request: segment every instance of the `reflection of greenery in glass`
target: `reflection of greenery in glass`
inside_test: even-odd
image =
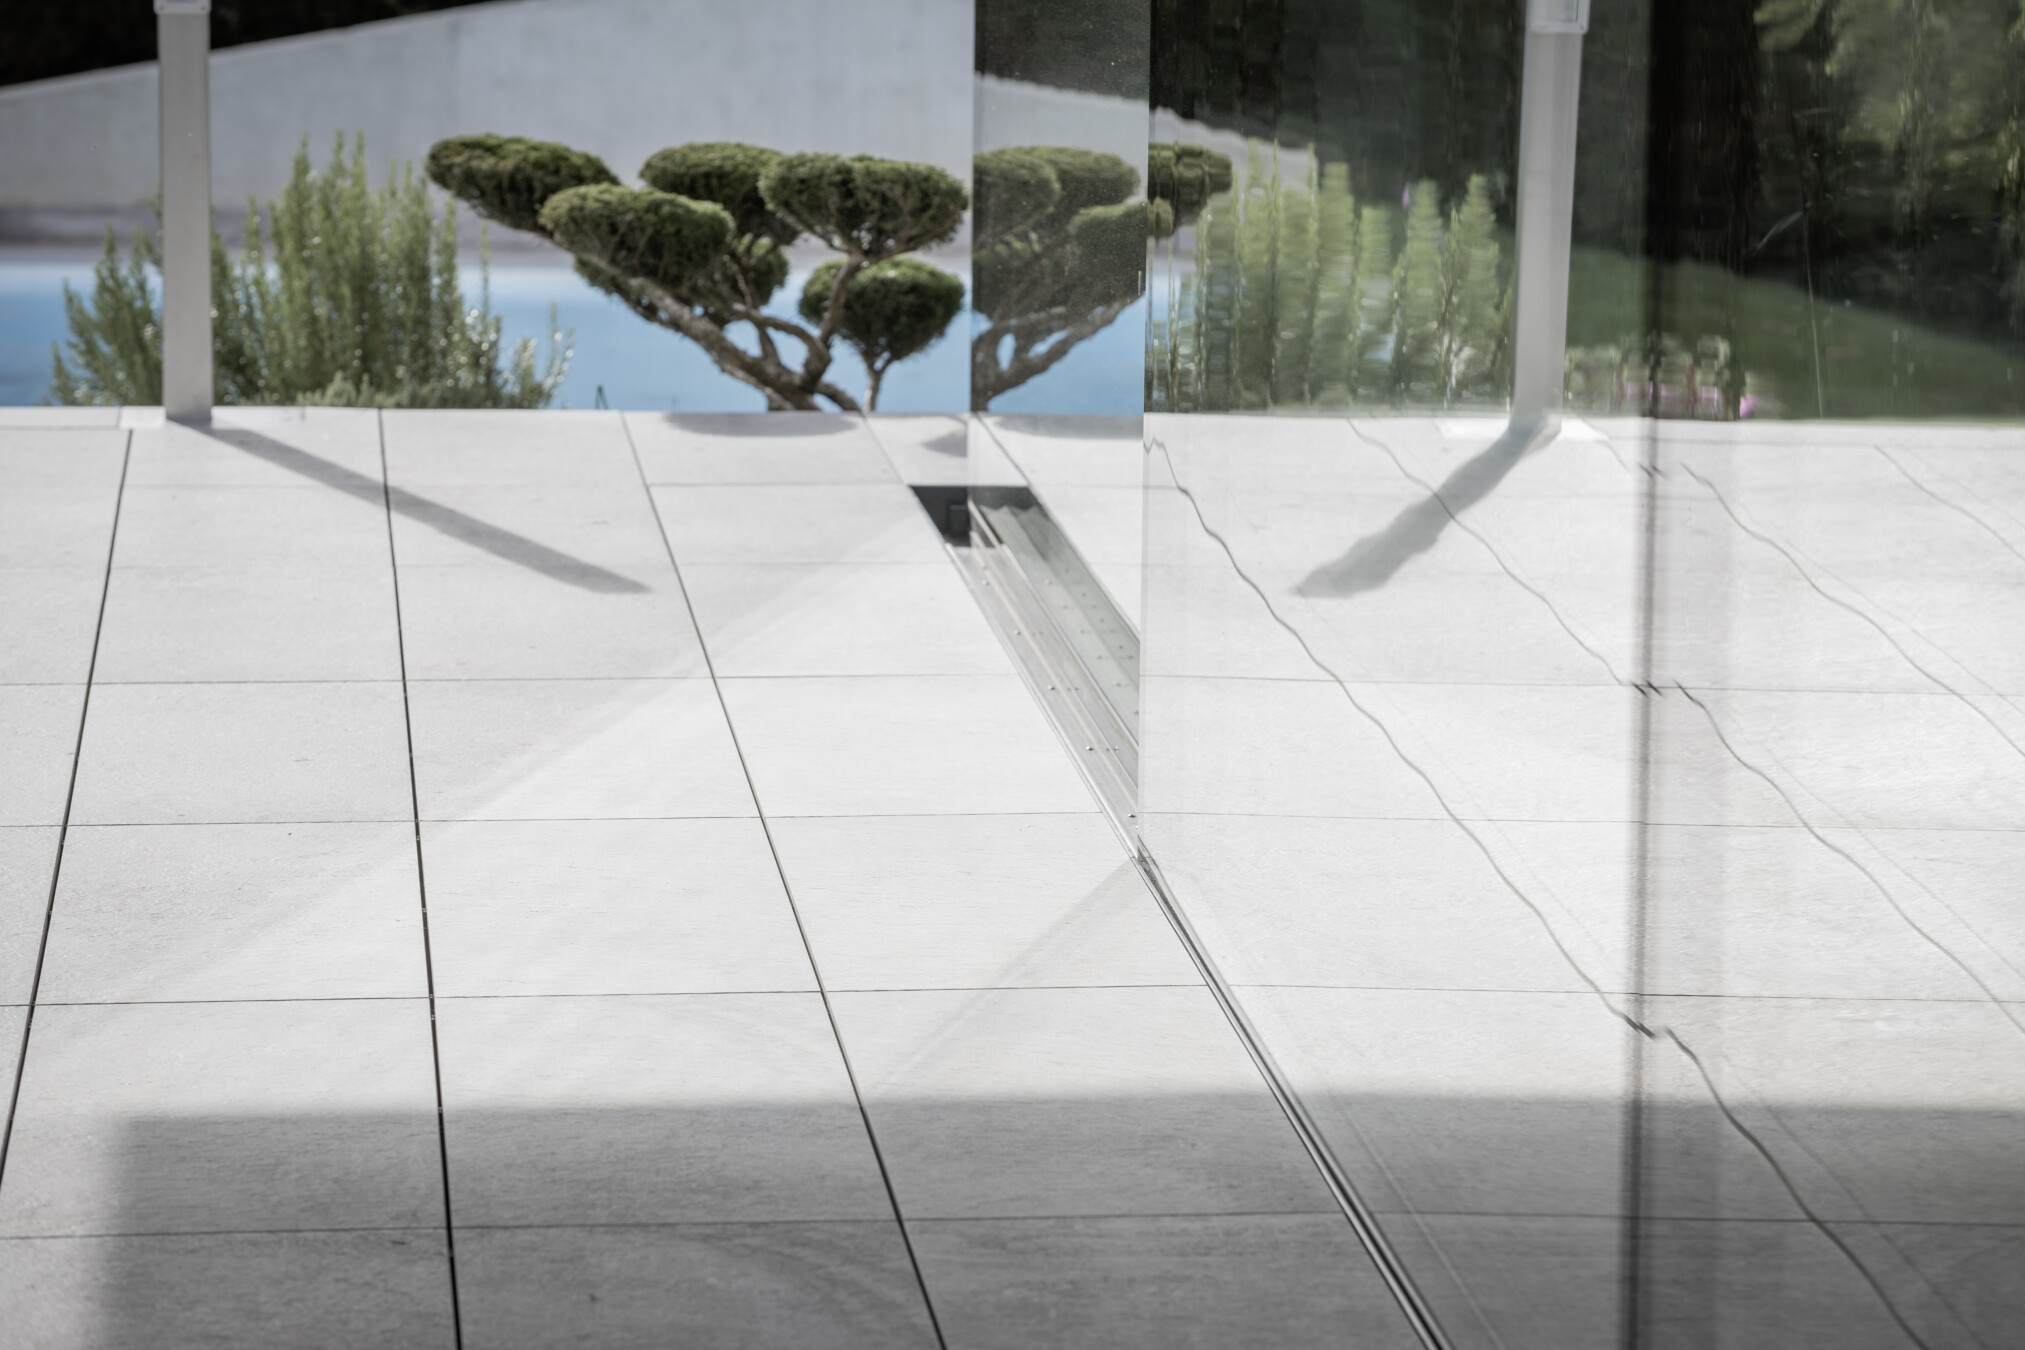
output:
[[[1254,142],[1243,185],[1207,198],[1191,230],[1179,230],[1164,248],[1170,287],[1165,324],[1156,326],[1150,358],[1150,408],[1191,411],[1348,406],[1361,403],[1444,407],[1501,402],[1508,386],[1511,287],[1485,178],[1473,175],[1461,200],[1444,217],[1435,183],[1422,181],[1408,194],[1399,253],[1393,257],[1396,211],[1357,203],[1344,165],[1311,166],[1300,185],[1283,183],[1276,153]]]
[[[1115,155],[1069,147],[1017,147],[979,154],[973,161],[976,201],[973,262],[976,311],[989,322],[972,340],[972,408],[984,411],[995,398],[1051,369],[1075,347],[1113,323],[1142,294],[1148,220],[1146,203],[1128,200],[1139,190],[1139,172]]]
[[[1576,248],[1571,262],[1569,407],[1581,411],[1643,413],[1651,391],[1663,416],[1866,417],[2016,415],[2025,401],[2025,361],[1997,344],[1945,332],[1849,301],[1810,300],[1804,288],[1784,281],[1741,277],[1712,264],[1685,261],[1662,269],[1663,308],[1670,331],[1659,341],[1657,391],[1647,390],[1648,341],[1624,329],[1622,295],[1642,293],[1651,283],[1644,263],[1608,250]],[[1691,395],[1687,362],[1696,357]]]
[[[257,208],[249,202],[246,252],[232,260],[215,232],[211,241],[216,400],[221,403],[326,404],[433,407],[545,407],[560,386],[569,356],[559,333],[544,367],[537,370],[533,341],[522,341],[510,355],[500,349],[501,322],[484,302],[467,309],[457,281],[454,211],[436,217],[420,180],[406,172],[376,192],[368,182],[361,137],[347,159],[341,141],[327,170],[316,172],[304,147],[279,201],[268,203],[266,235]],[[160,264],[153,238],[137,232],[130,257],[119,261],[110,231],[89,302],[66,287],[70,357],[56,356],[50,396],[57,402],[155,404],[161,400],[160,316],[148,277]]]

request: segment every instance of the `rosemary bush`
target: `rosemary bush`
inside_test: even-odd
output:
[[[313,171],[306,146],[298,150],[290,182],[264,213],[249,200],[245,250],[234,259],[214,232],[211,269],[216,403],[535,408],[551,403],[562,382],[570,355],[567,336],[552,331],[546,360],[538,362],[532,339],[501,350],[501,320],[490,312],[488,290],[468,309],[458,283],[454,203],[435,213],[423,181],[407,166],[396,169],[378,191],[369,183],[362,136],[347,154],[341,137],[326,171]],[[89,299],[65,287],[69,353],[54,349],[51,401],[68,404],[153,404],[161,401],[161,347],[157,243],[138,230],[124,259],[109,228]]]

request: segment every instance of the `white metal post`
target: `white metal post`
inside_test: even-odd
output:
[[[162,229],[163,315],[163,400],[167,416],[182,421],[206,421],[210,418],[213,388],[210,255],[211,195],[208,62],[210,46],[210,0],[153,0],[158,23]]]
[[[1521,96],[1517,233],[1516,313],[1513,338],[1512,430],[1542,439],[1558,431],[1565,380],[1567,309],[1582,42],[1589,18],[1590,0],[1529,0]]]

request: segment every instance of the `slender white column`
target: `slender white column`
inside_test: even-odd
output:
[[[1531,435],[1551,435],[1558,429],[1565,379],[1567,311],[1581,53],[1589,15],[1589,0],[1529,0],[1521,101],[1512,429]]]
[[[206,421],[210,418],[213,388],[210,255],[211,195],[209,101],[210,0],[153,0],[158,24],[162,225],[163,316],[163,400],[168,417],[186,421]]]

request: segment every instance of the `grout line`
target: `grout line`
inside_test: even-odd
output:
[[[61,820],[57,827],[57,845],[37,947],[27,1007],[9,1090],[5,1126],[0,1128],[0,1185],[3,1185],[22,1089],[28,1069],[28,1057],[38,999],[45,967],[63,861],[74,805],[92,689],[102,637],[127,476],[131,460],[133,432],[126,431],[106,550],[106,563],[90,655],[80,700],[76,735]]]
[[[389,481],[383,415],[376,409],[375,422],[378,439],[397,644],[400,663],[404,729],[411,800],[414,849],[427,998],[441,1183],[443,1200],[447,1275],[454,1344],[462,1350],[463,1334],[443,1088],[442,1065],[423,850],[421,814],[415,764],[411,703],[409,695],[398,560],[391,488]]]
[[[714,691],[769,850],[821,997],[825,1014],[863,1124],[870,1147],[938,1346],[949,1349],[907,1220],[898,1199],[884,1151],[865,1102],[864,1096],[817,960],[763,806],[695,611],[658,501],[648,482],[630,426],[620,419],[628,445],[659,530]]]

